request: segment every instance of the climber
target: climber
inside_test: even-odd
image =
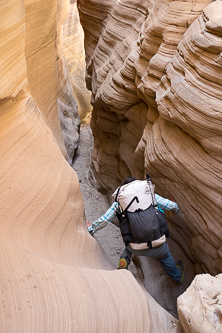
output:
[[[125,243],[125,248],[120,258],[119,262],[118,269],[127,269],[131,261],[132,254],[139,256],[144,256],[157,258],[166,272],[172,279],[180,284],[183,283],[185,266],[182,260],[178,260],[176,264],[170,253],[169,248],[166,242],[166,237],[169,237],[169,232],[163,209],[178,212],[178,204],[162,197],[154,193],[154,187],[150,187],[150,178],[143,181],[137,180],[133,177],[127,177],[122,181],[122,185],[114,193],[115,201],[105,213],[90,225],[89,221],[87,221],[88,232],[92,235],[99,230],[105,227],[108,223],[112,222],[115,217],[119,217],[121,234]],[[157,227],[150,235],[150,230],[146,230],[149,223],[147,221],[147,217],[155,218],[156,213],[159,219],[161,216],[161,228]],[[139,224],[141,227],[141,220],[143,223],[145,217],[146,221],[144,230],[136,230],[138,227],[137,222],[138,216],[139,214]],[[132,228],[132,223],[134,224],[133,231],[129,228],[129,224]],[[134,198],[137,198],[137,203],[135,202]],[[133,232],[134,237],[132,236],[131,231]],[[151,225],[155,224],[153,221]],[[154,208],[151,206],[157,206]],[[148,212],[150,209],[152,212]],[[149,237],[145,239],[144,237]]]

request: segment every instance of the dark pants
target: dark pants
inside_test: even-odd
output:
[[[155,248],[142,250],[133,250],[129,244],[124,250],[120,258],[124,258],[129,266],[131,260],[132,254],[139,256],[153,257],[158,259],[160,262],[163,268],[170,277],[174,280],[178,282],[180,282],[181,278],[181,274],[178,268],[177,268],[174,260],[170,253],[169,248],[166,242],[160,246]]]

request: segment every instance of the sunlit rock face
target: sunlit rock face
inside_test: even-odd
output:
[[[1,238],[0,249],[1,257],[0,264],[1,308],[0,331],[4,333],[14,333],[91,332],[99,333],[110,332],[138,333],[181,332],[179,323],[156,303],[137,282],[129,271],[115,269],[94,238],[90,236],[86,228],[86,221],[78,177],[65,158],[66,152],[59,124],[58,110],[68,112],[75,105],[67,75],[62,64],[61,48],[62,24],[68,13],[68,3],[64,1],[15,1],[9,0],[1,3],[0,65],[1,69],[0,92],[0,154],[1,158],[0,179],[0,232]],[[160,325],[153,326],[159,319]]]
[[[197,275],[191,285],[185,293],[178,298],[178,309],[179,317],[185,332],[188,333],[196,332],[197,333],[206,333],[210,332],[212,333],[221,331],[221,325],[222,311],[221,307],[222,303],[222,273],[214,277],[208,274],[204,274],[202,275]]]
[[[24,8],[25,14],[24,18],[25,42],[22,47],[25,52],[25,57],[27,69],[28,88],[36,103],[46,119],[47,123],[53,131],[63,152],[71,162],[77,145],[78,135],[77,127],[79,123],[77,106],[70,92],[70,88],[67,82],[66,74],[63,68],[63,61],[61,57],[61,36],[62,23],[66,17],[68,10],[68,1],[58,1],[58,7],[56,0],[43,3],[39,1],[32,1],[28,0],[19,2]],[[65,149],[64,142],[61,132],[58,110],[60,115],[62,125],[67,149]],[[74,143],[70,143],[70,136],[76,139]]]
[[[69,74],[69,79],[71,83],[72,87],[72,92],[76,101],[78,105],[78,110],[81,121],[82,125],[83,124],[89,123],[92,107],[90,103],[91,94],[89,90],[86,89],[85,78],[85,63],[84,40],[84,35],[82,27],[79,21],[79,16],[77,8],[76,1],[73,0],[69,7],[69,11],[67,19],[63,22],[63,53],[65,61],[65,66]]]
[[[145,173],[149,172],[156,186],[157,193],[168,198],[174,197],[180,208],[179,215],[168,214],[171,235],[181,246],[195,265],[196,272],[209,272],[214,275],[220,273],[222,269],[221,213],[222,163],[222,104],[221,100],[222,2],[196,1],[198,2],[160,1],[106,1],[100,7],[100,1],[79,0],[80,17],[85,31],[85,40],[87,73],[86,77],[88,86],[92,92],[93,114],[91,124],[95,140],[92,161],[92,181],[102,192],[111,193],[124,177],[130,175],[143,179]],[[89,27],[93,33],[89,35]]]
[[[78,147],[79,135],[79,131],[80,121],[77,104],[73,94],[72,86],[69,77],[69,72],[65,65],[63,54],[63,30],[64,20],[67,18],[69,10],[69,0],[63,0],[57,1],[57,12],[56,16],[57,20],[56,39],[55,41],[56,49],[56,61],[58,77],[58,84],[57,91],[58,89],[57,102],[58,112],[60,120],[60,124],[65,144],[66,149],[68,154],[68,161],[71,165],[76,152]]]
[[[177,321],[167,313],[150,297],[148,306],[147,297],[130,272],[114,270],[98,244],[89,234],[86,228],[84,209],[77,175],[65,160],[45,119],[30,95],[21,91],[16,97],[1,101],[0,120],[1,127],[0,136],[0,149],[2,165],[0,173],[1,198],[0,202],[1,216],[1,243],[0,247],[1,259],[1,314],[0,331],[5,333],[30,332],[38,333],[53,332],[104,332],[108,329],[114,333],[121,327],[121,332],[165,332],[167,328],[176,333],[179,328]],[[161,331],[156,328],[152,329],[152,317],[155,321],[161,316]],[[151,307],[152,313],[148,312]]]

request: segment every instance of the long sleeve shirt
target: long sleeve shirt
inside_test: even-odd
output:
[[[104,214],[95,221],[92,224],[88,229],[88,231],[92,234],[105,227],[109,223],[113,221],[113,220],[116,216],[116,212],[119,206],[118,202],[115,201],[111,206],[106,212],[105,214]],[[159,210],[172,210],[176,212],[178,212],[179,208],[178,209],[178,204],[168,199],[166,199],[162,197],[157,194],[155,194],[156,201],[158,206]]]

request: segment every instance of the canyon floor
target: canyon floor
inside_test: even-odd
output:
[[[177,297],[185,291],[192,281],[194,277],[193,265],[176,242],[175,243],[170,237],[167,242],[170,248],[170,251],[176,261],[177,259],[182,258],[185,263],[186,268],[185,273],[185,279],[183,284],[179,285],[168,277],[162,268],[158,260],[152,258],[140,257],[139,261],[135,256],[135,264],[132,262],[129,269],[135,277],[137,279],[142,279],[145,286],[148,291],[158,303],[175,317],[178,318],[176,304]],[[78,175],[81,190],[84,202],[86,218],[92,223],[94,221],[104,213],[110,206],[108,202],[107,197],[97,191],[91,184],[88,177],[90,162],[90,158],[93,145],[93,137],[89,124],[85,125],[81,125],[79,147],[74,162],[72,166]],[[114,268],[117,268],[118,264],[119,258],[124,248],[120,232],[118,227],[111,223],[107,227],[97,232],[94,236],[103,249],[107,254],[113,264]]]
[[[84,202],[86,218],[88,219],[91,224],[94,221],[99,217],[106,212],[110,205],[109,204],[106,196],[97,191],[91,184],[88,178],[88,175],[90,163],[91,153],[93,145],[93,137],[91,132],[90,125],[81,125],[80,136],[80,141],[78,150],[73,165],[74,169],[78,175],[82,194]],[[98,241],[101,246],[108,255],[115,268],[118,264],[119,258],[124,248],[121,235],[118,227],[111,223],[106,227],[98,231],[94,236]],[[132,264],[130,269],[135,276],[136,274],[136,270],[134,265]]]

